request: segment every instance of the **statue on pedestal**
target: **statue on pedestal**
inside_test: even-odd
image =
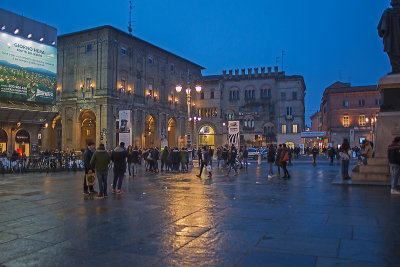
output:
[[[384,47],[384,51],[388,54],[392,68],[392,74],[400,73],[400,0],[391,0],[391,4],[392,8],[386,9],[378,25],[378,33],[381,38],[383,38]]]

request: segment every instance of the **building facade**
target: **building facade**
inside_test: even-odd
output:
[[[50,131],[50,127],[57,114],[55,103],[56,91],[57,29],[50,26],[13,13],[0,8],[0,152],[11,153],[16,150],[20,155],[24,154],[28,156],[35,154],[49,145],[50,140],[46,138]],[[53,133],[58,129],[54,125]],[[57,141],[53,137],[53,142]]]
[[[132,141],[132,145],[144,148],[166,145],[173,147],[178,146],[186,146],[187,113],[186,98],[186,92],[176,92],[175,88],[177,84],[193,83],[200,80],[202,67],[160,48],[110,26],[103,26],[83,31],[64,35],[58,38],[58,73],[57,86],[59,92],[57,102],[62,128],[62,149],[83,149],[90,140],[98,143],[103,142],[109,150],[115,147],[119,141],[118,132],[119,112],[123,110],[130,112],[132,117],[132,125],[129,133]]]
[[[329,142],[335,146],[340,145],[345,138],[349,141],[351,146],[359,146],[363,139],[374,140],[374,127],[381,103],[381,96],[376,86],[352,86],[348,83],[337,82],[326,88],[323,94],[320,113],[322,118],[322,130],[327,132],[327,136],[325,143]]]
[[[238,69],[226,71],[221,75],[203,76],[203,90],[201,94],[196,96],[194,110],[194,114],[202,120],[195,122],[196,142],[200,145],[218,146],[228,144],[228,121],[240,121],[240,144],[250,146],[264,146],[268,144],[285,143],[292,147],[297,146],[301,143],[300,133],[304,130],[305,124],[304,117],[305,107],[304,109],[305,85],[303,77],[298,75],[288,76],[283,72],[278,72],[278,66],[273,69],[268,66],[267,71],[263,68],[256,68],[242,69],[240,74]]]

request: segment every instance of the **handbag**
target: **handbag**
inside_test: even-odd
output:
[[[290,161],[289,160],[289,153],[287,152],[286,151],[282,160],[284,162]]]
[[[211,165],[207,165],[206,168],[207,171],[210,172],[212,171],[212,169]]]
[[[91,186],[95,185],[96,181],[95,174],[93,173],[89,173],[85,175],[86,184],[87,186]]]

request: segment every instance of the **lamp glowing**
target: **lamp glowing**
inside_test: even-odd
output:
[[[186,91],[187,94],[190,94],[191,93],[191,89],[189,88],[187,88]]]
[[[197,85],[195,88],[197,92],[201,92],[202,88],[200,85]]]
[[[181,85],[177,85],[176,88],[176,90],[178,93],[182,91],[182,86]]]
[[[14,34],[18,34],[19,33],[19,29],[17,29],[19,28],[15,29]]]
[[[32,35],[31,33],[27,35],[28,40],[29,39],[33,36]]]

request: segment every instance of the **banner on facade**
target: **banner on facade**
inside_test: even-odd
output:
[[[240,131],[240,127],[239,121],[229,121],[228,126],[228,141],[229,147],[233,145],[235,145],[237,148],[239,145]]]
[[[25,39],[2,32],[0,35],[0,97],[24,101],[36,102],[52,104],[55,102],[56,94],[57,51],[56,47]]]
[[[132,132],[131,134],[132,126],[132,111],[130,110],[123,110],[119,111],[119,142],[124,142],[126,147],[129,145],[132,145]]]

